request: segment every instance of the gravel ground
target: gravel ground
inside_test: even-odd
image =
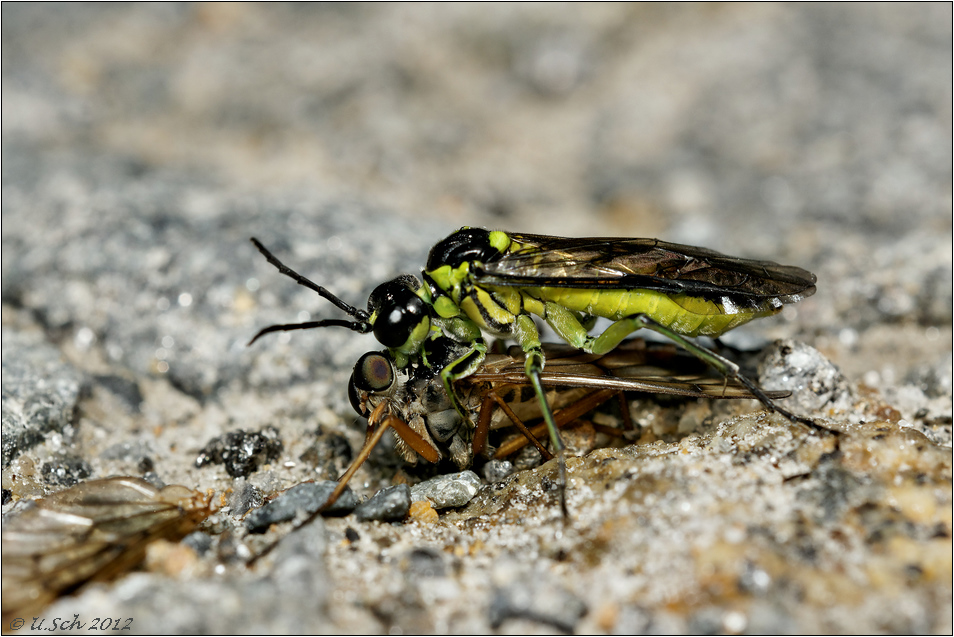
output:
[[[30,501],[100,477],[137,476],[156,486],[179,484],[208,495],[213,512],[182,544],[160,539],[149,545],[143,565],[42,608],[4,608],[4,631],[34,632],[38,620],[119,618],[141,633],[950,633],[952,629],[952,5],[183,5],[43,5],[3,3],[2,379],[4,559],[16,524],[33,525]],[[416,504],[402,522],[380,520],[422,492],[404,486],[434,475],[402,465],[387,440],[352,481],[356,502],[397,484],[357,513],[320,519],[289,534],[296,521],[269,521],[252,533],[248,520],[302,481],[335,479],[361,445],[363,430],[344,392],[355,359],[376,346],[373,338],[335,329],[272,335],[246,348],[255,331],[268,324],[341,317],[339,310],[276,272],[247,240],[254,235],[290,265],[358,307],[379,282],[423,267],[429,247],[462,224],[560,235],[648,236],[807,267],[819,277],[816,295],[727,336],[768,388],[792,391],[783,405],[824,425],[816,431],[761,410],[755,401],[633,400],[638,443],[597,449],[569,459],[568,519],[560,514],[554,462],[509,473],[494,465],[478,486],[470,473],[452,483],[474,498],[443,508]],[[576,449],[590,448],[585,425],[567,438]],[[21,586],[4,568],[4,597]],[[300,487],[295,503],[317,497],[315,489]]]

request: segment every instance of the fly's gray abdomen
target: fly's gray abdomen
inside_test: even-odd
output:
[[[462,418],[453,407],[439,412],[431,412],[426,415],[427,428],[432,437],[441,443],[445,443],[449,440],[456,434],[462,423]]]

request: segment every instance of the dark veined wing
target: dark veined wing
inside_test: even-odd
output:
[[[179,540],[210,514],[209,498],[183,486],[168,486],[160,490],[142,479],[133,477],[117,477],[85,482],[35,502],[28,508],[4,521],[2,537],[2,611],[5,624],[11,615],[41,608],[61,595],[74,591],[87,582],[111,579],[137,565],[144,558],[146,546],[155,539]]]
[[[529,287],[560,287],[626,289],[644,289],[673,294],[683,293],[717,299],[727,296],[742,299],[778,298],[783,302],[792,302],[814,294],[816,277],[804,269],[772,262],[731,257],[705,248],[669,243],[655,239],[587,238],[569,238],[517,233],[507,233],[518,245],[497,259],[484,263],[474,271],[478,282],[493,285]]]
[[[738,382],[710,374],[707,366],[696,358],[670,344],[648,343],[639,337],[626,341],[606,355],[587,354],[568,345],[543,344],[547,362],[541,377],[544,386],[551,387],[605,389],[687,397],[739,399],[755,398],[750,391]],[[511,347],[506,355],[488,355],[481,367],[473,374],[459,382],[493,382],[520,385],[527,384],[523,351],[518,347]],[[771,398],[789,397],[790,391],[765,392]]]

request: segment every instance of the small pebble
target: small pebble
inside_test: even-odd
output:
[[[430,524],[439,520],[439,515],[429,500],[421,500],[412,503],[409,510],[409,518],[415,521],[426,524]]]
[[[265,533],[270,525],[290,520],[298,516],[302,518],[315,512],[325,503],[337,484],[331,481],[307,482],[295,486],[260,508],[253,511],[245,518],[245,525],[250,533]],[[327,516],[345,515],[354,510],[357,504],[357,499],[351,488],[346,488],[336,502],[322,513]]]
[[[202,556],[212,547],[213,541],[211,536],[207,533],[200,531],[194,531],[181,540],[183,544],[191,548],[197,555]]]
[[[546,581],[527,581],[496,589],[488,610],[491,627],[498,628],[508,619],[525,619],[549,625],[567,633],[572,633],[579,621],[587,612],[586,604],[579,598],[562,587]]]
[[[200,451],[195,464],[200,468],[209,464],[223,464],[228,474],[233,477],[245,477],[257,470],[260,466],[278,460],[283,449],[283,444],[279,438],[278,431],[273,427],[267,427],[260,432],[248,432],[241,430],[227,433],[213,439]]]
[[[429,500],[435,509],[464,506],[475,496],[481,485],[480,478],[471,470],[458,473],[439,476],[418,484],[411,488],[411,497],[412,501]]]
[[[233,516],[241,517],[251,510],[260,507],[264,504],[264,496],[261,490],[254,486],[244,481],[238,481],[241,483],[236,485],[228,501]]]
[[[402,566],[407,573],[419,577],[442,577],[446,575],[446,568],[443,555],[438,550],[427,547],[412,549],[401,562]]]
[[[775,348],[765,358],[759,368],[759,383],[763,389],[772,390],[790,391],[793,395],[781,400],[782,404],[797,412],[806,413],[820,411],[824,408],[848,409],[852,402],[850,384],[837,367],[817,350],[803,343],[791,340],[782,340],[777,342]]]
[[[61,486],[71,486],[88,477],[92,474],[92,470],[89,464],[84,460],[75,456],[62,456],[51,462],[47,462],[43,464],[41,471],[44,478],[48,483]]]
[[[514,464],[508,460],[495,459],[489,461],[484,465],[483,472],[484,477],[487,482],[492,483],[499,482],[515,472]]]
[[[411,503],[411,495],[409,487],[405,484],[400,484],[380,490],[368,500],[357,506],[354,512],[357,518],[362,521],[378,520],[383,521],[401,521],[407,516]]]

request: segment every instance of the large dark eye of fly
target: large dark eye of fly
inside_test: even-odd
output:
[[[361,416],[366,416],[369,414],[363,409],[362,404],[357,388],[355,386],[354,377],[352,374],[348,387],[348,396],[351,404],[356,413]]]
[[[360,389],[368,391],[381,391],[388,388],[394,381],[394,372],[390,360],[385,356],[376,352],[372,352],[363,355],[357,362],[354,368],[352,377],[356,386]]]
[[[481,228],[464,228],[452,234],[434,246],[429,253],[426,270],[431,271],[443,265],[449,265],[453,268],[456,268],[466,261],[475,261],[486,262],[501,253],[489,243],[489,231]]]
[[[367,414],[363,408],[360,396],[361,392],[379,392],[387,389],[394,383],[394,371],[391,361],[385,356],[376,352],[370,352],[360,357],[355,366],[349,383],[348,392],[349,399],[356,412],[360,415],[366,416]]]
[[[353,375],[348,383],[348,399],[351,403],[351,407],[357,412],[359,416],[367,416],[368,414],[361,407],[361,398],[358,394],[358,390],[354,385],[354,377]]]
[[[426,310],[425,303],[411,290],[407,288],[393,291],[378,309],[373,328],[374,335],[380,343],[388,347],[399,347],[407,341],[412,331],[426,316]]]

